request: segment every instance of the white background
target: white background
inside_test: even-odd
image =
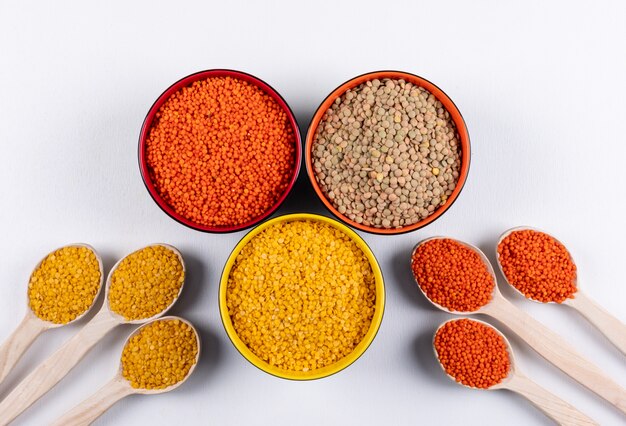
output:
[[[578,262],[581,287],[624,322],[626,318],[624,163],[626,155],[624,125],[626,110],[626,7],[624,2],[590,1],[460,2],[321,1],[309,2],[164,2],[150,1],[0,2],[0,339],[5,339],[24,314],[28,276],[38,260],[55,247],[78,241],[91,243],[103,256],[107,270],[121,256],[150,242],[168,242],[181,249],[190,268],[185,292],[172,312],[190,319],[201,331],[205,351],[190,382],[168,395],[128,397],[104,415],[99,424],[140,424],[283,425],[550,424],[546,417],[521,398],[507,392],[470,391],[447,380],[436,364],[430,342],[435,327],[450,316],[430,307],[413,284],[408,265],[411,247],[425,237],[444,234],[476,244],[492,256],[497,235],[509,227],[526,224],[550,230],[567,244]],[[296,113],[303,137],[316,107],[331,90],[352,76],[379,69],[402,69],[428,78],[448,93],[465,116],[474,152],[467,186],[447,214],[427,228],[403,236],[363,236],[377,255],[385,274],[388,303],[380,332],[364,356],[345,371],[320,381],[300,383],[278,379],[259,371],[242,358],[229,341],[218,318],[218,279],[228,254],[244,233],[212,235],[189,230],[170,219],[153,203],[141,181],[136,158],[138,134],[145,114],[155,99],[169,84],[194,71],[224,67],[247,71],[267,81],[281,93]],[[116,371],[122,343],[133,328],[124,325],[107,336],[61,383],[17,420],[16,424],[45,425],[99,388]],[[595,330],[568,307],[534,304],[519,298],[501,284],[502,291],[518,306],[563,335],[574,346],[626,387],[626,359]],[[501,327],[510,337],[521,368],[530,377],[605,425],[624,424],[625,417],[532,352],[523,342]],[[44,333],[0,388],[0,397],[79,328],[81,324]],[[304,169],[298,184],[280,212],[324,211],[308,185]]]

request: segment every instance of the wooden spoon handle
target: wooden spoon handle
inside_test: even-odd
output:
[[[47,328],[44,322],[39,319],[29,312],[14,331],[0,347],[0,382],[1,384],[36,338]]]
[[[573,426],[590,425],[597,425],[597,423],[568,403],[545,389],[522,374],[514,373],[503,387],[519,394],[527,399],[540,410],[559,425],[569,425]]]
[[[572,307],[580,313],[604,335],[612,343],[624,354],[626,354],[626,325],[605,310],[582,292],[578,291],[575,295],[575,299],[567,299],[564,303]]]
[[[579,354],[570,344],[557,334],[524,312],[518,309],[502,296],[498,296],[481,311],[497,319],[513,331],[537,352],[547,360],[584,386],[597,394],[626,414],[626,391],[612,379],[604,374],[599,368]]]
[[[51,426],[86,426],[92,423],[113,405],[121,399],[133,393],[133,388],[122,378],[117,376],[91,396],[66,413],[54,422]]]
[[[0,424],[8,424],[59,382],[85,355],[88,351],[112,329],[119,323],[103,308],[94,318],[52,355],[28,375],[0,404]]]

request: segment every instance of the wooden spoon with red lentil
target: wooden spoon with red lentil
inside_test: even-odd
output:
[[[619,409],[622,413],[626,414],[626,391],[609,376],[604,373],[595,365],[583,357],[563,338],[512,304],[502,295],[497,286],[493,267],[482,251],[476,247],[454,239],[442,237],[433,237],[418,243],[413,251],[411,258],[411,268],[418,287],[430,302],[437,307],[447,312],[460,315],[483,314],[493,317],[507,326],[543,357],[571,377]]]
[[[456,319],[444,322],[436,331],[433,341],[436,357],[449,378],[464,386],[475,389],[507,389],[519,394],[527,399],[545,414],[560,425],[596,425],[597,423],[568,403],[540,386],[520,372],[517,367],[511,346],[505,336],[494,327],[481,321],[466,319]]]
[[[624,354],[626,354],[626,325],[602,308],[578,288],[577,268],[572,256],[565,246],[554,237],[544,232],[528,227],[518,227],[509,230],[502,234],[497,245],[496,255],[500,269],[507,282],[518,292],[528,299],[542,303],[556,303],[570,306],[581,314]]]

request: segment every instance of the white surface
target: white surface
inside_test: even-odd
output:
[[[173,311],[199,326],[205,352],[191,381],[171,394],[129,398],[112,408],[99,424],[273,424],[277,425],[364,424],[549,424],[548,420],[523,400],[508,393],[471,391],[448,381],[436,365],[430,345],[432,333],[449,315],[433,310],[414,287],[408,267],[409,251],[418,240],[441,233],[477,244],[491,255],[499,233],[511,226],[529,224],[551,231],[565,242],[577,258],[581,282],[588,294],[625,321],[626,282],[623,271],[626,235],[623,166],[626,148],[623,124],[626,113],[626,50],[625,2],[607,2],[496,2],[323,2],[214,2],[0,2],[0,260],[0,340],[9,334],[24,313],[26,281],[37,260],[54,247],[77,241],[89,242],[102,253],[107,269],[121,256],[148,243],[160,241],[176,245],[185,255],[191,272],[183,298]],[[160,212],[141,183],[136,156],[137,139],[142,120],[155,98],[172,82],[192,72],[220,66],[251,72],[274,86],[294,109],[304,135],[315,108],[334,87],[357,74],[378,69],[406,70],[428,78],[447,92],[463,113],[471,136],[473,155],[468,184],[448,213],[426,229],[397,237],[364,236],[379,259],[385,275],[388,300],[383,324],[372,346],[352,367],[330,378],[303,384],[281,380],[259,371],[242,358],[228,340],[217,314],[218,279],[228,254],[243,234],[209,235],[184,228]],[[16,424],[46,424],[99,388],[116,371],[121,345],[132,327],[123,327],[107,337],[66,379],[17,420]],[[583,319],[565,307],[539,305],[515,298],[515,304],[550,326],[626,387],[626,359]],[[513,342],[521,370],[605,425],[624,424],[625,417],[551,366],[504,329]],[[0,389],[0,396],[79,328],[73,326],[44,333]],[[322,211],[301,171],[301,181],[281,212]]]

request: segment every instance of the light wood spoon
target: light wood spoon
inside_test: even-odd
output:
[[[112,276],[123,259],[114,265],[108,276],[105,286],[105,302],[100,310],[82,329],[46,360],[42,363],[21,382],[13,390],[0,404],[0,424],[5,425],[13,420],[53,387],[74,368],[87,353],[106,335],[113,329],[122,324],[142,324],[160,317],[166,313],[176,301],[182,291],[184,284],[180,288],[178,296],[164,310],[149,318],[129,321],[112,311],[109,306],[109,290]],[[150,246],[163,246],[176,253],[185,274],[185,266],[181,253],[175,248],[166,244],[154,244]]]
[[[510,363],[510,369],[507,376],[499,383],[486,389],[491,390],[506,389],[521,395],[529,401],[547,416],[560,425],[574,426],[591,425],[597,425],[597,423],[568,403],[545,389],[530,379],[519,371],[510,342],[500,331],[488,323],[478,320],[471,319],[475,321],[491,328],[502,337],[506,345]],[[440,329],[450,322],[459,321],[454,319],[442,323],[437,329],[433,338],[433,346],[436,357],[445,374],[452,380],[460,385],[464,386],[471,389],[482,389],[469,386],[458,381],[452,376],[447,373],[441,361],[438,353],[434,344],[434,339]]]
[[[189,325],[194,332],[196,337],[198,350],[195,362],[192,366],[183,380],[173,385],[163,389],[157,389],[153,390],[133,388],[129,382],[123,376],[123,369],[121,360],[117,374],[106,384],[94,394],[69,411],[53,423],[52,426],[84,426],[89,425],[93,422],[117,402],[127,396],[134,394],[152,395],[172,391],[181,385],[189,378],[198,362],[200,354],[200,339],[196,329],[191,323],[179,317],[173,316],[163,317],[163,318],[151,321],[135,330],[126,340],[124,347],[128,344],[129,340],[143,328],[155,321],[177,319]]]
[[[626,325],[609,313],[590,298],[578,288],[578,277],[576,277],[576,284],[577,289],[573,298],[567,298],[561,303],[570,307],[577,311],[593,325],[613,344],[626,356]],[[497,248],[504,239],[514,232],[518,231],[529,230],[543,233],[553,238],[567,249],[565,245],[553,236],[543,231],[529,227],[517,227],[508,230],[502,234],[498,241],[496,248],[496,256],[499,268],[507,283],[518,293],[529,300],[539,303],[556,303],[554,302],[542,302],[527,297],[509,282],[500,262],[500,257]],[[569,251],[568,251],[571,261],[575,264],[574,260]]]
[[[495,274],[492,266],[488,259],[480,249],[467,243],[446,237],[432,237],[417,244],[413,252],[421,245],[429,241],[437,239],[447,239],[455,241],[478,253],[493,278],[495,284],[491,300],[485,305],[474,311],[469,312],[453,311],[430,300],[419,284],[416,277],[414,277],[418,287],[422,293],[433,305],[442,310],[453,314],[462,315],[483,314],[496,319],[505,325],[516,334],[538,353],[562,371],[619,409],[622,413],[626,415],[626,391],[610,377],[606,375],[595,365],[583,357],[563,338],[508,301],[499,290]]]
[[[97,293],[94,298],[91,304],[84,312],[68,323],[63,324],[59,324],[44,320],[38,317],[31,309],[28,294],[28,285],[27,288],[27,300],[26,313],[22,321],[13,332],[0,347],[0,384],[2,383],[37,337],[43,332],[47,330],[71,324],[76,322],[83,318],[94,306],[99,296],[102,285],[104,275],[103,271],[102,260],[94,248],[86,244],[76,243],[59,248],[49,253],[37,263],[31,275],[39,268],[44,260],[51,254],[62,248],[73,247],[87,248],[94,254],[98,262],[100,274],[100,280]]]

